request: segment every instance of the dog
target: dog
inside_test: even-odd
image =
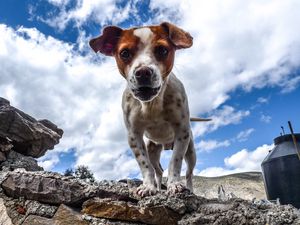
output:
[[[134,154],[140,168],[143,178],[143,184],[137,188],[137,194],[143,197],[153,195],[161,190],[161,186],[163,170],[160,164],[160,157],[162,149],[172,149],[173,153],[168,169],[168,173],[167,192],[171,194],[179,193],[188,188],[193,193],[193,183],[192,185],[193,172],[196,162],[196,155],[190,123],[190,117],[187,96],[183,85],[179,79],[173,74],[172,70],[174,63],[175,51],[191,47],[193,43],[193,39],[190,34],[177,26],[168,22],[164,22],[159,25],[139,27],[129,29],[125,29],[115,26],[108,26],[104,28],[100,36],[92,39],[89,43],[91,48],[95,51],[115,58],[119,72],[127,80],[127,86],[123,94],[122,101],[122,105],[124,120],[128,133],[128,143]],[[186,184],[180,183],[180,175],[183,158],[187,163],[186,179]],[[207,121],[206,119],[196,119],[193,120]]]

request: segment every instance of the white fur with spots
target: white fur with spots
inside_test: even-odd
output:
[[[152,79],[152,88],[156,88],[161,86],[162,85],[162,81],[160,68],[158,63],[154,55],[152,43],[154,35],[150,28],[144,27],[145,28],[141,28],[134,30],[133,34],[138,37],[140,41],[138,46],[138,50],[130,68],[128,72],[127,79],[129,88],[134,89],[138,88],[139,87],[135,77],[135,74],[136,70],[144,66],[146,66],[152,69],[154,73],[154,75]],[[156,97],[154,96],[153,95],[152,99]]]

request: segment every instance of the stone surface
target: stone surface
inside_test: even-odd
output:
[[[43,204],[37,201],[30,200],[26,200],[23,207],[24,207],[26,211],[26,215],[35,215],[44,217],[51,218],[54,216],[57,211],[57,206],[47,204]]]
[[[68,176],[67,177],[57,173],[38,171],[34,172],[22,170],[15,170],[17,171],[8,172],[1,185],[2,188],[8,196],[15,198],[22,197],[27,199],[39,201],[43,203],[55,204],[80,205],[86,200],[92,197],[111,198],[117,200],[122,200],[135,202],[139,201],[131,196],[129,189],[126,185],[116,182],[110,182],[104,181],[97,184],[90,184],[76,178]]]
[[[50,205],[46,204],[43,204],[37,201],[35,201],[27,200],[23,198],[19,198],[15,199],[8,197],[2,193],[0,193],[0,197],[3,201],[8,215],[11,219],[14,225],[17,225],[22,224],[25,219],[30,215],[43,216],[41,217],[49,218],[53,217],[57,209],[57,206]]]
[[[149,207],[142,207],[136,204],[128,202],[120,201],[116,201],[109,199],[103,199],[95,198],[87,201],[83,204],[83,213],[96,217],[100,217],[104,218],[121,220],[137,222],[141,222],[149,224],[161,224],[159,225],[170,224],[168,225],[176,224],[180,217],[181,216],[170,209],[162,205],[158,205]]]
[[[250,202],[240,199],[236,199],[229,201],[220,203],[217,200],[208,202],[208,203],[200,205],[198,209],[194,212],[190,214],[186,214],[178,223],[180,225],[194,225],[201,224],[205,225],[216,224],[244,225],[275,225],[298,224],[296,220],[298,216],[299,210],[297,210],[291,206],[278,206],[273,204],[261,206],[252,204]]]
[[[13,146],[11,143],[11,140],[5,137],[4,139],[4,137],[0,137],[0,152],[7,152],[11,150]]]
[[[27,156],[38,157],[43,156],[47,150],[54,148],[54,145],[58,144],[60,138],[62,137],[63,131],[56,126],[48,120],[44,120],[38,121],[32,117],[21,111],[11,106],[7,100],[0,98],[0,137],[5,138],[9,138],[13,146],[13,150]]]
[[[4,202],[2,198],[0,198],[0,224],[3,225],[13,225],[13,224],[10,217],[8,216],[7,212],[7,208],[5,207]]]
[[[5,153],[0,151],[0,163],[6,160],[6,156]]]
[[[19,168],[23,168],[28,171],[42,171],[43,169],[43,168],[39,166],[37,162],[34,158],[29,156],[25,156],[21,154],[14,151],[11,151],[7,154],[6,159],[4,162],[0,163],[0,169],[4,167],[8,170],[13,170]]]
[[[54,221],[51,219],[46,218],[44,217],[33,215],[29,215],[22,224],[23,225],[55,225]],[[74,223],[73,225],[75,225]]]
[[[83,220],[83,215],[79,212],[63,204],[61,204],[53,218],[54,222],[55,220],[55,225],[88,225],[89,223],[87,221]]]
[[[77,179],[69,177],[65,177],[57,173],[45,172],[34,172],[18,171],[8,172],[7,178],[2,182],[2,187],[6,194],[14,198],[23,197],[27,199],[34,200],[44,203],[55,204],[59,204],[80,205],[84,201],[91,197],[97,196],[97,191],[96,187],[83,182]]]

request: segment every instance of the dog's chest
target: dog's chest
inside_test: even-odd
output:
[[[155,142],[160,143],[168,143],[173,141],[175,132],[170,122],[167,121],[162,118],[164,117],[160,117],[156,118],[147,122],[145,129],[145,136]]]

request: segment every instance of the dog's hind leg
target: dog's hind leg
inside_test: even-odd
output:
[[[163,168],[161,166],[160,161],[160,157],[162,149],[162,145],[160,144],[156,144],[153,142],[149,140],[148,139],[147,148],[147,149],[150,161],[153,167],[155,172],[155,176],[157,189],[159,192],[161,189],[161,185],[163,172]]]
[[[184,158],[187,165],[186,178],[186,186],[192,193],[193,191],[193,180],[192,182],[193,176],[193,170],[196,164],[196,154],[194,146],[193,138],[191,137],[186,154],[185,154]]]

